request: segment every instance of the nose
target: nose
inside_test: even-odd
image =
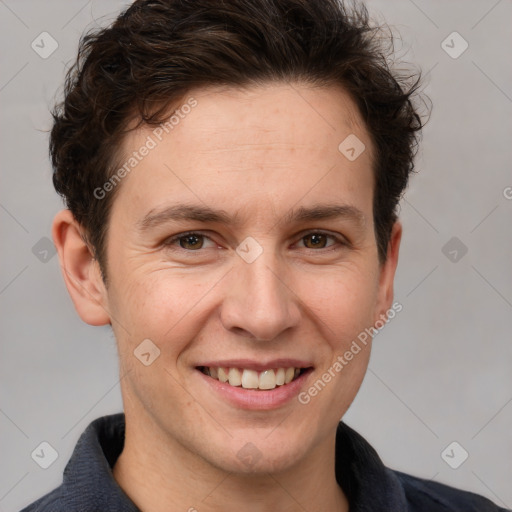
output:
[[[281,333],[298,325],[301,316],[298,298],[291,287],[286,282],[286,272],[269,251],[264,251],[254,262],[248,263],[239,257],[226,285],[227,294],[222,304],[220,316],[222,324],[227,330],[258,341],[269,341],[278,337]]]

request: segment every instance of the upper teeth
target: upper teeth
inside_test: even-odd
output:
[[[292,367],[287,368],[269,369],[259,372],[254,370],[246,369],[218,367],[205,367],[203,370],[206,374],[222,382],[238,387],[240,386],[246,389],[253,389],[270,390],[290,382],[300,374],[300,369]]]

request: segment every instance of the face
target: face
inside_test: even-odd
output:
[[[344,356],[364,329],[372,326],[391,307],[395,255],[385,265],[379,265],[372,212],[374,182],[371,141],[349,96],[338,88],[276,85],[247,89],[200,89],[188,94],[197,102],[167,131],[148,126],[131,133],[122,144],[127,160],[143,146],[152,146],[123,179],[112,207],[106,252],[109,283],[102,297],[118,342],[125,412],[167,446],[176,446],[207,463],[230,472],[283,471],[311,455],[320,444],[332,441],[336,425],[356,395],[366,370],[370,351],[370,340],[349,360]],[[337,148],[350,135],[355,135],[367,148],[353,161]]]

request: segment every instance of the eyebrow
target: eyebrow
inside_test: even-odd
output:
[[[137,227],[139,231],[143,232],[169,222],[181,220],[239,225],[239,212],[232,216],[222,209],[213,209],[205,205],[176,204],[160,209],[153,209],[137,222]],[[362,211],[351,205],[326,204],[309,207],[302,206],[289,212],[277,223],[295,223],[308,221],[344,218],[355,223],[360,229],[366,225],[366,217]]]

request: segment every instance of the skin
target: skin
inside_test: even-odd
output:
[[[371,326],[392,307],[393,284],[402,230],[399,221],[394,225],[385,264],[379,264],[372,212],[374,179],[372,169],[373,150],[371,140],[351,98],[340,88],[277,83],[243,90],[227,88],[198,89],[190,93],[198,103],[119,184],[110,219],[107,246],[108,287],[102,282],[98,264],[80,235],[80,227],[67,209],[56,214],[53,235],[67,287],[80,317],[90,325],[112,324],[119,350],[122,395],[127,424],[125,447],[113,470],[114,478],[139,508],[149,512],[196,509],[200,511],[348,510],[347,498],[335,479],[333,454],[337,424],[357,394],[369,362],[370,343],[306,405],[295,399],[267,412],[236,408],[207,387],[195,367],[200,361],[239,358],[261,361],[277,358],[296,358],[311,362],[314,368],[302,389],[306,390],[347,350],[360,332]],[[136,224],[149,212],[178,202],[219,208],[236,217],[237,223],[200,222],[195,220],[170,221],[141,233]],[[293,209],[323,204],[347,204],[361,211],[364,223],[347,217],[288,223],[284,217]],[[142,365],[132,352],[147,337],[160,348],[160,356],[149,366]],[[366,145],[366,150],[352,163],[338,149],[339,143],[353,133]],[[234,251],[248,235],[257,240],[264,252],[249,264]],[[144,127],[130,133],[122,143],[126,156],[144,144],[154,128]],[[255,445],[260,456],[249,466],[236,455],[248,443]],[[170,237],[193,229],[206,237],[187,244],[185,239],[165,246]],[[347,246],[328,236],[315,247],[304,231],[338,236]]]

